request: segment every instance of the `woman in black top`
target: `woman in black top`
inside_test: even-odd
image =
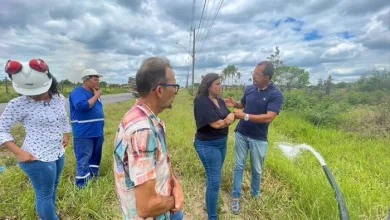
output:
[[[224,100],[218,97],[221,91],[221,83],[219,75],[214,73],[209,73],[203,77],[200,85],[199,90],[194,102],[194,113],[197,129],[194,145],[199,156],[205,168],[207,181],[206,198],[206,203],[209,220],[218,219],[217,207],[219,190],[221,182],[223,162],[225,158],[227,147],[228,126],[234,122],[234,114],[229,111],[224,102]]]

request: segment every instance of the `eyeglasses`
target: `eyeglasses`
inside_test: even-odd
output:
[[[29,62],[29,66],[33,69],[39,72],[45,73],[49,71],[49,67],[48,66],[43,60],[39,59],[33,59]],[[16,61],[8,60],[7,64],[5,66],[5,71],[6,73],[11,75],[16,74],[21,71],[22,67],[22,65],[20,62]]]
[[[260,75],[260,73],[253,72],[252,75],[255,76],[266,76],[264,74]]]
[[[180,85],[178,84],[172,84],[162,83],[164,84],[159,84],[154,87],[153,91],[154,91],[156,90],[158,86],[168,87],[170,86],[175,87],[175,93],[177,94],[180,88]]]

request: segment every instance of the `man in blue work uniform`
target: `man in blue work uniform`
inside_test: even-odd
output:
[[[247,88],[240,102],[237,102],[231,97],[225,100],[227,106],[236,108],[234,111],[235,118],[241,120],[237,126],[235,135],[234,158],[235,161],[233,183],[233,195],[232,210],[234,214],[238,214],[240,210],[241,186],[242,188],[243,173],[246,163],[248,153],[250,151],[252,180],[251,181],[251,196],[256,199],[260,196],[260,187],[263,167],[268,147],[268,141],[267,137],[269,124],[273,121],[280,112],[283,102],[283,96],[279,89],[275,87],[271,81],[274,72],[274,68],[271,62],[267,61],[263,61],[258,63],[253,73],[253,84]]]
[[[104,140],[104,115],[103,106],[100,97],[102,93],[99,87],[99,78],[103,76],[99,74],[93,69],[87,69],[82,72],[83,85],[73,90],[69,97],[71,121],[74,140],[74,148],[75,156],[77,161],[75,182],[78,187],[81,188],[85,187],[90,179],[97,178],[102,155],[102,148]]]

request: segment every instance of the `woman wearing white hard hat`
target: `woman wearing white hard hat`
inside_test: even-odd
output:
[[[64,165],[64,148],[68,145],[69,141],[70,126],[65,108],[65,98],[58,93],[56,80],[49,71],[48,65],[43,61],[39,59],[33,59],[27,64],[22,64],[17,61],[8,61],[5,67],[5,71],[11,79],[14,90],[22,96],[9,101],[6,108],[0,117],[0,145],[4,146],[14,153],[18,161],[20,167],[27,175],[32,183],[36,198],[36,207],[38,215],[41,219],[58,219],[56,212],[55,204],[57,188]],[[16,145],[10,132],[13,125],[19,122],[25,127],[26,135],[22,148]]]

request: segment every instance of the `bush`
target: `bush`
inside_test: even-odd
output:
[[[1,93],[0,99],[0,103],[6,103],[13,99],[14,98],[18,97],[18,94],[14,93],[8,94],[3,93],[2,95]]]
[[[241,91],[230,91],[226,90],[221,94],[222,98],[232,97],[238,102],[240,101],[244,93]]]
[[[381,104],[375,106],[367,105],[360,106],[357,108],[352,109],[349,112],[345,114],[343,122],[341,127],[348,132],[354,132],[364,136],[386,137],[389,138],[390,136],[390,98],[387,101]]]
[[[294,91],[290,92],[285,92],[284,94],[284,98],[283,109],[291,109],[300,110],[308,108],[310,105],[310,99],[304,92],[300,91]]]
[[[307,109],[304,113],[305,117],[316,126],[324,126],[324,125],[332,127],[340,125],[343,121],[341,119],[344,113],[349,107],[348,103],[342,102],[335,102],[328,97],[324,97],[320,102],[316,103],[317,104],[312,103],[312,107]]]

